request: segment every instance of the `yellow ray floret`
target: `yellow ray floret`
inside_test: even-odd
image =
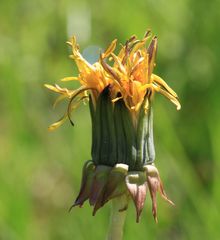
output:
[[[45,86],[49,89],[62,95],[57,98],[55,105],[63,99],[68,99],[69,103],[67,111],[60,120],[50,127],[50,131],[61,125],[66,119],[70,118],[70,112],[79,104],[80,100],[87,96],[87,91],[90,91],[94,106],[96,106],[96,102],[99,95],[105,87],[110,86],[110,90],[113,104],[116,104],[119,99],[123,98],[126,105],[129,110],[135,113],[139,111],[141,105],[146,95],[151,99],[155,92],[159,92],[175,104],[178,110],[181,108],[177,95],[168,85],[163,79],[153,73],[154,68],[158,42],[157,37],[152,38],[147,47],[145,46],[150,38],[150,31],[148,31],[142,40],[138,40],[136,36],[132,36],[121,48],[118,54],[114,53],[117,46],[117,39],[113,40],[105,52],[101,53],[100,56],[99,61],[93,64],[87,62],[80,53],[79,48],[75,37],[71,38],[67,43],[72,47],[72,53],[69,57],[74,60],[78,68],[79,73],[78,76],[68,77],[61,79],[61,81],[79,81],[82,86],[76,90],[70,90],[66,88],[62,88],[55,84],[54,86],[46,84]]]

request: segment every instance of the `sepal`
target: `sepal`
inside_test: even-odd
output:
[[[126,187],[125,182],[125,178],[127,174],[128,170],[128,165],[124,164],[116,164],[114,168],[113,167],[109,175],[109,176],[105,189],[103,205],[110,200],[121,195],[125,194],[127,190]]]
[[[158,190],[163,199],[164,198],[168,203],[170,203],[171,205],[175,205],[174,204],[167,196],[164,190],[162,182],[159,175],[159,171],[157,169],[154,165],[145,165],[144,168],[146,171],[146,176],[149,189],[151,197],[152,203],[152,213],[156,222],[158,221],[157,218],[157,202],[156,197]]]
[[[83,168],[82,175],[81,186],[79,194],[74,203],[71,207],[70,209],[71,211],[72,207],[79,205],[81,207],[85,201],[89,198],[92,185],[95,168],[95,167],[94,163],[90,160],[85,163]]]
[[[144,206],[145,200],[146,199],[147,187],[146,176],[144,172],[136,171],[138,172],[129,172],[126,178],[126,185],[129,192],[135,205],[136,209],[136,222],[139,222],[140,215]]]

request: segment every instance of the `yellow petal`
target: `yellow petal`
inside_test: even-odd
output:
[[[121,45],[121,50],[119,52],[118,57],[122,60],[124,56],[125,52],[125,46]]]
[[[112,41],[110,45],[105,51],[103,54],[103,57],[106,58],[107,57],[115,50],[117,42],[117,39],[116,39]]]
[[[172,95],[175,97],[177,97],[177,95],[168,85],[163,79],[158,76],[154,74],[152,74],[151,79],[152,77],[152,82],[156,82],[157,84],[165,89]]]
[[[143,85],[139,88],[141,92],[142,91],[143,91],[147,89],[152,87],[152,84],[146,84],[144,85]]]
[[[69,90],[66,88],[61,88],[59,85],[55,84],[55,86],[47,84],[44,84],[44,86],[50,90],[54,91],[54,92],[62,94],[69,97],[75,92],[71,90]]]
[[[149,108],[149,99],[147,98],[145,103],[144,106],[144,110],[145,114],[148,112]]]
[[[77,43],[76,42],[76,38],[74,35],[71,39],[70,37],[70,40],[65,43],[70,44],[68,45],[72,46],[76,47]]]
[[[73,105],[71,100],[70,99],[71,103],[68,107],[68,111],[65,113],[63,117],[56,122],[50,125],[48,128],[49,131],[52,131],[58,128],[59,127],[69,118],[70,121],[73,126],[73,123],[71,119],[70,118],[70,113],[75,109],[78,107],[82,100],[84,100],[89,97],[86,95],[83,96],[79,98],[81,99],[78,99]],[[62,97],[64,96],[59,96]],[[78,94],[80,94],[79,92]]]
[[[117,97],[113,99],[112,100],[113,104],[114,103],[123,98],[123,96],[119,96],[121,97]]]
[[[133,60],[133,66],[131,70],[130,75],[131,75],[137,70],[138,70],[139,67],[142,62],[146,60],[144,59],[146,58],[142,57],[138,59],[134,59],[137,61],[134,62]]]
[[[115,54],[111,53],[111,55],[113,58],[115,62],[118,66],[119,70],[124,74],[127,75],[125,68],[121,62],[120,60]]]
[[[44,84],[44,86],[50,90],[54,91],[55,92],[60,93],[60,92],[55,86],[47,84]]]
[[[55,108],[58,103],[64,99],[68,97],[64,95],[60,95],[55,101],[53,105],[53,108]]]
[[[153,85],[154,89],[159,92],[166,97],[173,103],[176,105],[177,109],[178,110],[182,109],[181,108],[181,105],[176,97],[175,97],[165,90],[159,87],[160,86]]]
[[[71,99],[68,105],[67,112],[67,116],[71,124],[74,125],[73,121],[71,119],[71,112],[78,107],[82,100],[84,100],[88,98],[88,95],[85,95],[83,96],[79,99],[73,104],[73,99],[78,95],[82,93],[83,92],[80,92],[77,94],[72,98]]]
[[[94,71],[94,67],[83,58],[79,51],[79,47],[76,41],[76,40],[75,36],[71,38],[67,43],[72,46],[72,55],[70,55],[70,58],[74,59],[75,62],[80,72],[87,72]]]
[[[80,79],[77,77],[64,77],[66,78],[63,78],[60,80],[65,82],[66,81],[75,81]]]
[[[111,67],[105,62],[102,54],[101,53],[100,60],[101,64],[105,71],[112,76],[112,77],[120,82],[120,79],[115,70]]]
[[[66,113],[61,119],[54,123],[49,126],[48,129],[50,131],[52,131],[56,129],[62,125],[67,119],[68,118]]]
[[[144,40],[139,40],[134,43],[131,50],[130,54],[131,58],[135,52],[136,52],[146,44],[146,40],[148,39],[142,39]]]

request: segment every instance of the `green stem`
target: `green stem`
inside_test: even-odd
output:
[[[126,210],[128,203],[128,201],[127,196],[123,195],[123,196],[115,198],[112,201],[112,208],[110,222],[109,230],[107,238],[107,240],[122,240],[123,236],[123,229],[126,216]],[[119,210],[123,210],[124,211],[119,211]]]

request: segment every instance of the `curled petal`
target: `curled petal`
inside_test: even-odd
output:
[[[113,104],[114,103],[123,98],[122,96],[118,97],[117,97],[113,99],[112,100]]]
[[[69,90],[66,88],[61,88],[59,85],[55,84],[55,86],[47,84],[44,84],[44,86],[50,90],[55,92],[58,93],[62,94],[68,97],[70,97],[73,93],[75,91]]]
[[[80,72],[84,72],[84,71],[88,73],[89,72],[93,71],[94,69],[94,68],[91,64],[86,61],[80,53],[79,51],[79,47],[76,41],[76,39],[77,38],[73,37],[67,42],[71,47],[72,45],[72,55],[70,55],[70,59],[71,58],[75,61]]]
[[[68,113],[64,114],[64,116],[56,122],[50,125],[48,128],[49,131],[52,131],[56,129],[62,125],[68,118],[67,114]]]
[[[86,93],[87,90],[97,90],[89,87],[81,87],[75,91],[72,95],[68,105],[67,112],[67,116],[71,124],[74,125],[71,119],[71,114],[72,110],[76,108],[80,103],[81,101],[82,100],[88,97]],[[81,95],[82,93],[83,95],[79,100],[79,101],[72,105],[73,102],[76,97]]]
[[[166,97],[175,105],[176,105],[177,109],[178,110],[182,109],[181,108],[181,105],[177,97],[175,97],[166,90],[165,90],[159,86],[154,84],[153,85],[153,89],[158,92],[159,92]]]
[[[53,108],[55,108],[59,102],[60,102],[66,98],[68,98],[64,95],[60,95],[55,101],[53,104]]]
[[[154,74],[152,74],[151,79],[152,77],[152,82],[154,82],[158,85],[165,90],[174,97],[176,98],[178,97],[176,93],[174,93],[176,92],[171,89],[173,88],[170,88],[168,84],[161,78],[158,76]]]
[[[74,124],[72,120],[70,118],[70,114],[73,110],[77,108],[81,102],[83,100],[88,98],[88,96],[84,96],[80,97],[73,105],[71,101],[71,105],[69,105],[68,109],[61,119],[60,119],[56,122],[50,125],[48,128],[49,131],[52,131],[56,129],[62,125],[67,119],[69,119],[71,124],[72,124],[73,127],[74,125]],[[55,107],[57,103],[66,98],[65,95],[62,95],[58,97],[55,102],[53,106],[54,107]]]

